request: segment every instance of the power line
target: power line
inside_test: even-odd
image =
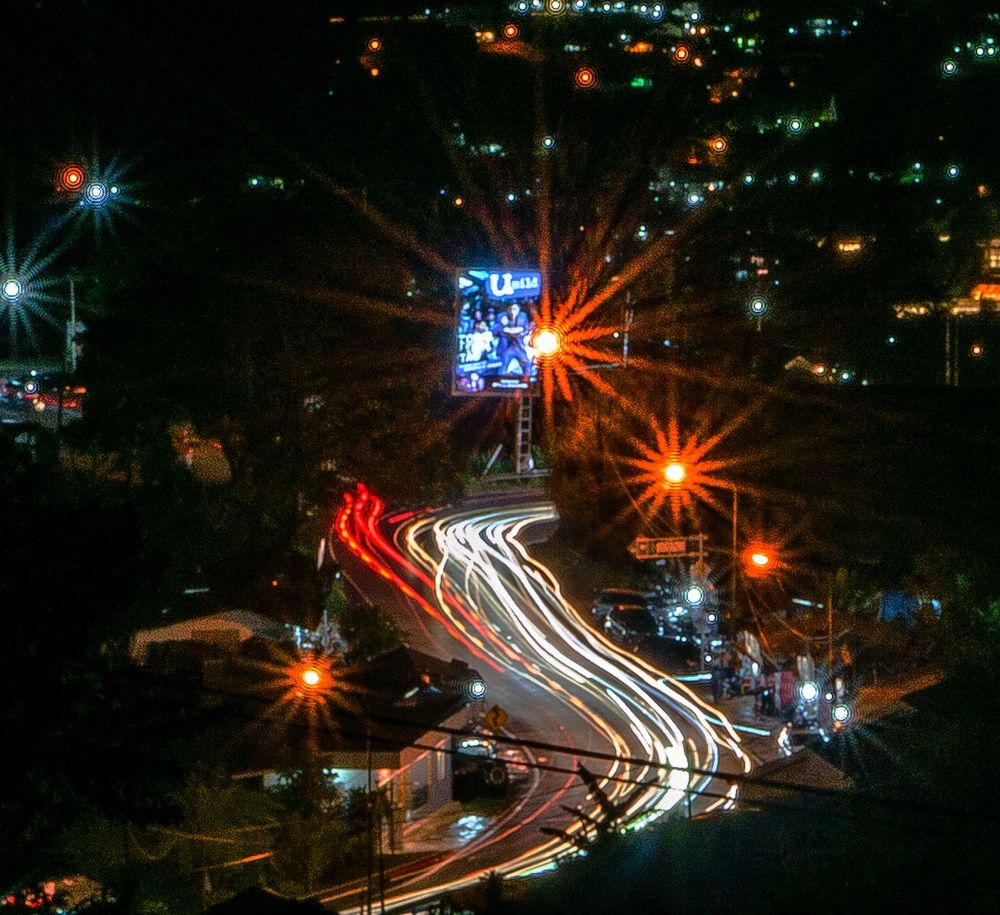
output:
[[[683,767],[643,757],[627,756],[532,739],[512,737],[490,733],[489,738],[495,743],[639,767],[682,772],[744,786],[756,786],[803,796],[810,796],[838,802],[860,803],[888,809],[903,810],[946,817],[976,820],[991,826],[1000,825],[1000,819],[982,811],[950,807],[930,803],[866,795],[860,796],[839,789],[825,788],[740,773],[729,773],[693,766]],[[351,722],[366,726],[355,730],[338,728],[336,732],[347,738],[366,739],[368,722],[407,730],[422,729],[424,733],[434,732],[453,737],[484,738],[483,730],[460,728],[381,715],[365,715],[339,710],[340,724]],[[391,735],[370,734],[372,744],[462,755],[459,749],[420,744],[413,740],[394,740]],[[578,770],[553,764],[525,761],[525,767],[566,774],[577,774]],[[631,785],[647,784],[640,780],[623,776],[599,775],[600,778]],[[284,726],[301,730],[310,727],[306,722],[288,720]],[[714,797],[720,796],[689,786],[686,790],[696,794]],[[227,697],[247,698],[241,694],[215,689]],[[244,712],[241,717],[257,723],[261,719]],[[755,804],[769,805],[769,801],[753,799]]]

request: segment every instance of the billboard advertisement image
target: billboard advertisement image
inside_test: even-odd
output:
[[[538,271],[478,268],[461,269],[457,276],[458,300],[452,393],[459,395],[513,395],[533,388],[537,380],[537,363],[531,345],[541,294],[541,275]]]

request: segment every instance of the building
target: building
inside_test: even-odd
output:
[[[180,621],[165,626],[137,631],[131,640],[130,654],[137,663],[144,664],[148,662],[153,646],[177,643],[198,643],[231,652],[236,652],[242,644],[253,638],[259,638],[274,642],[291,642],[301,646],[311,633],[299,627],[281,624],[251,610],[226,610]]]
[[[446,661],[402,646],[368,662],[351,666],[338,666],[329,658],[318,658],[317,664],[329,664],[329,686],[307,693],[299,678],[303,650],[311,650],[320,643],[315,633],[276,622],[252,611],[231,609],[137,632],[131,641],[131,656],[139,663],[165,668],[175,675],[188,674],[201,682],[205,706],[219,711],[224,724],[207,737],[200,758],[236,779],[268,789],[278,787],[311,757],[317,760],[330,783],[343,792],[371,788],[385,792],[393,814],[386,844],[395,852],[403,847],[403,824],[434,812],[453,800],[452,730],[469,726],[472,702],[482,698],[486,687],[478,673],[459,660]]]
[[[248,731],[243,726],[239,737],[226,742],[225,764],[232,777],[271,788],[279,786],[291,767],[311,753],[320,759],[323,773],[341,791],[363,790],[370,786],[385,793],[393,813],[386,844],[395,852],[403,849],[403,824],[430,814],[453,801],[452,737],[446,729],[463,729],[470,720],[470,684],[482,682],[477,672],[458,660],[445,661],[403,646],[362,665],[334,672],[331,696],[320,696],[321,714],[282,715],[279,722],[258,707],[255,714],[260,725]]]

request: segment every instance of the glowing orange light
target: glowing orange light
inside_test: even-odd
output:
[[[380,51],[383,46],[382,40],[377,37],[372,37],[368,39],[367,46],[368,50],[373,53]]]
[[[750,577],[761,577],[773,572],[776,562],[774,550],[766,544],[758,543],[752,543],[743,551],[743,563],[745,573]]]
[[[577,86],[581,88],[588,88],[594,85],[596,81],[596,73],[592,68],[586,67],[581,67],[576,73],[574,78]]]
[[[676,47],[673,53],[674,60],[678,62],[686,62],[690,56],[690,50],[687,46],[682,44]]]
[[[72,191],[80,189],[83,185],[85,180],[85,174],[82,168],[76,165],[71,164],[66,166],[60,171],[58,181],[62,190]]]
[[[308,667],[301,673],[301,680],[306,687],[311,689],[316,687],[322,682],[322,675],[320,671],[314,667]]]
[[[462,207],[464,203],[464,198],[460,196],[455,197],[453,202],[455,207]]]
[[[504,26],[502,31],[505,38],[513,39],[519,36],[519,29],[517,25],[513,23],[509,23]]]
[[[721,154],[727,150],[728,146],[728,142],[726,138],[720,135],[715,137],[710,140],[710,147],[713,152]]]
[[[553,357],[562,349],[563,344],[562,335],[558,328],[551,325],[542,325],[535,332],[531,339],[531,344],[536,353],[543,358]]]
[[[971,346],[970,350],[971,356],[978,357],[982,356],[984,349],[983,345],[979,343],[976,343]]]
[[[379,75],[379,68],[375,67],[374,67],[370,69],[370,75],[373,77],[378,77]]]
[[[684,482],[687,476],[687,467],[683,462],[676,460],[672,460],[665,465],[663,472],[663,476],[666,483],[672,486],[677,486]]]

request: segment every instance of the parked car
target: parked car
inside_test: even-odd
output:
[[[623,605],[634,606],[644,606],[653,612],[657,604],[655,592],[642,591],[620,588],[611,588],[602,590],[592,605],[591,612],[596,620],[603,621],[614,607]]]
[[[658,622],[650,608],[644,604],[618,604],[609,611],[604,620],[604,629],[614,640],[634,644],[649,636],[661,636],[665,633],[662,623]]]
[[[453,794],[456,799],[467,800],[483,792],[494,794],[503,793],[508,789],[509,775],[505,760],[497,755],[495,743],[487,738],[463,737],[454,742],[453,777]]]

